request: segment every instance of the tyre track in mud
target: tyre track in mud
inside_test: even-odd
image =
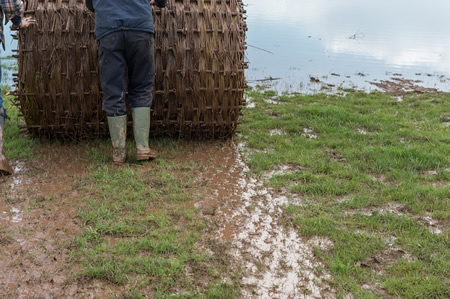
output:
[[[243,298],[333,298],[337,296],[326,281],[331,278],[321,262],[314,257],[313,249],[311,240],[301,238],[296,230],[282,225],[283,217],[283,207],[294,201],[298,205],[300,200],[281,194],[275,194],[271,189],[264,187],[263,182],[253,177],[249,177],[249,170],[242,157],[239,146],[231,141],[210,153],[199,152],[198,155],[211,155],[213,162],[202,175],[200,179],[207,180],[210,195],[194,205],[203,210],[205,215],[211,217],[220,235],[219,239],[231,242],[231,254],[234,259],[234,263],[243,267],[243,277],[241,284]]]

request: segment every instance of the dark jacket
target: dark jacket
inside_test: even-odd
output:
[[[152,12],[149,0],[86,0],[86,4],[87,8],[95,13],[95,18],[96,38],[99,40],[111,33],[123,30],[141,31],[154,33],[154,28]],[[166,3],[166,0],[161,0],[165,3]],[[160,1],[156,2],[159,4]]]
[[[16,0],[0,0],[0,42],[5,50],[5,42],[3,22],[3,18],[5,15],[5,25],[10,19],[14,25],[20,25],[23,13],[22,7],[23,7],[22,1]],[[1,102],[0,106],[1,108]],[[1,96],[0,100],[1,101]]]

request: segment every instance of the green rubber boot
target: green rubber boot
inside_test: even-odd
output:
[[[136,158],[138,161],[155,159],[157,156],[157,152],[149,147],[150,118],[150,108],[144,107],[142,108],[132,108],[133,126],[134,136],[136,144]]]
[[[125,163],[127,156],[126,149],[127,121],[127,117],[125,114],[124,116],[108,117],[108,123],[113,149],[113,162],[118,165]]]

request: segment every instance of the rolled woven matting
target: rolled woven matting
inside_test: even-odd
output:
[[[151,116],[151,135],[162,135],[182,137],[225,138],[233,135],[238,124],[240,112],[244,104],[243,93],[245,87],[244,68],[245,35],[246,27],[242,0],[168,0],[168,8],[160,9],[154,6],[155,34],[155,56],[156,78]],[[38,25],[22,30],[15,37],[19,40],[18,59],[19,70],[16,79],[16,103],[24,117],[26,130],[32,135],[52,138],[73,139],[91,138],[108,134],[106,116],[102,109],[102,93],[99,78],[97,51],[94,26],[94,16],[85,8],[84,0],[24,0],[26,14],[37,18]]]

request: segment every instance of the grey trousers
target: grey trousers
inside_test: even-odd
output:
[[[109,34],[99,41],[99,64],[102,89],[104,94],[103,103],[103,109],[108,116],[121,116],[126,114],[126,92],[128,88],[128,98],[132,108],[150,107],[152,103],[152,92],[155,78],[153,34],[148,32],[132,31],[120,31]]]
[[[0,107],[0,125],[3,129],[5,127],[5,123],[7,118],[7,113],[6,109],[3,108],[5,107]]]

